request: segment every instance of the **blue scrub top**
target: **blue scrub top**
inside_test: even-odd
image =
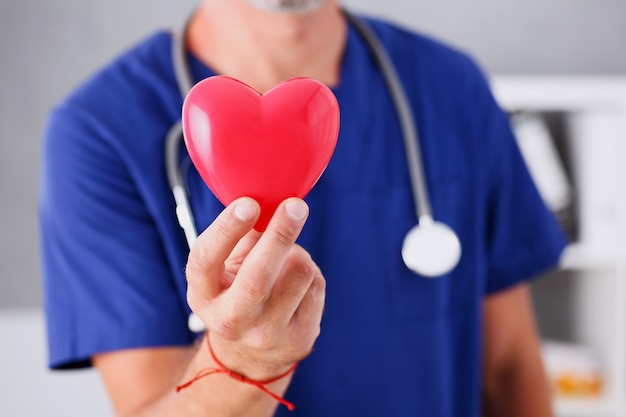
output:
[[[424,279],[407,270],[401,259],[401,244],[406,232],[417,222],[398,119],[379,70],[359,35],[351,27],[341,70],[340,84],[334,88],[341,110],[341,130],[336,150],[324,175],[306,198],[311,214],[298,242],[310,252],[327,279],[327,300],[320,336],[311,355],[299,367],[285,398],[297,404],[293,416],[481,416],[481,306],[485,296],[532,277],[555,265],[566,242],[561,230],[539,196],[522,161],[505,114],[497,106],[480,71],[468,56],[430,39],[380,21],[370,21],[397,66],[417,121],[434,215],[458,232],[463,250],[459,266],[441,279]],[[128,348],[190,344],[196,336],[188,331],[184,272],[187,250],[183,232],[177,224],[164,166],[164,142],[167,131],[180,117],[182,101],[175,82],[170,56],[171,37],[162,31],[131,49],[82,85],[51,113],[45,134],[40,195],[44,295],[49,337],[49,363],[52,368],[88,367],[94,353]],[[198,230],[205,229],[223,208],[192,168],[187,176]],[[195,80],[215,74],[190,55]],[[280,407],[277,415],[288,415],[286,408]]]

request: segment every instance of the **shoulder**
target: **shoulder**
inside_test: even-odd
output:
[[[375,18],[365,17],[365,19],[377,33],[394,62],[401,72],[403,68],[416,70],[428,74],[431,78],[440,79],[467,81],[473,80],[475,82],[483,78],[483,72],[475,59],[467,52],[451,44],[414,29],[405,27],[395,23]]]
[[[457,138],[468,146],[476,146],[470,138],[481,141],[483,135],[479,130],[485,119],[502,118],[501,111],[493,96],[487,75],[473,56],[469,52],[423,33],[381,20],[365,17],[366,20],[379,37],[391,59],[410,102],[416,113],[415,117],[425,130],[446,120],[446,129],[453,125],[460,129]]]
[[[84,81],[53,108],[49,116],[52,122],[87,124],[94,129],[105,129],[112,130],[132,127],[151,117],[162,117],[171,112],[169,108],[175,109],[171,103],[176,103],[177,91],[170,58],[171,36],[165,31],[159,31],[140,41],[113,59]]]
[[[68,96],[66,102],[81,105],[89,104],[93,101],[100,101],[104,98],[122,93],[131,93],[135,94],[155,87],[155,83],[161,82],[172,73],[172,66],[170,60],[171,36],[167,31],[159,31],[140,41],[116,57],[95,73]],[[95,100],[94,96],[97,92],[99,99]]]

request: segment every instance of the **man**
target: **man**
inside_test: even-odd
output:
[[[479,71],[468,57],[429,39],[375,20],[370,21],[398,68],[422,134],[422,149],[435,217],[454,227],[464,251],[458,268],[440,279],[421,278],[404,267],[399,252],[404,235],[416,221],[397,117],[370,51],[346,20],[335,0],[205,0],[192,18],[185,38],[195,81],[218,73],[236,77],[261,92],[295,75],[314,78],[331,87],[340,104],[342,123],[338,146],[326,171],[305,201],[293,198],[282,203],[263,235],[252,230],[260,211],[256,202],[245,196],[223,209],[193,171],[188,178],[198,230],[203,230],[187,258],[184,237],[176,225],[162,162],[164,135],[180,116],[180,102],[169,56],[171,36],[160,32],[114,62],[79,89],[52,114],[46,134],[41,199],[42,236],[51,367],[64,368],[94,365],[100,371],[118,416],[285,416],[292,401],[297,416],[551,416],[526,280],[555,265],[566,242],[535,189],[518,153],[504,114],[496,106]],[[189,308],[205,322],[208,331],[196,342],[185,326]]]

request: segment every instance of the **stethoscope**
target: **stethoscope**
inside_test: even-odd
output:
[[[457,235],[449,226],[434,219],[424,172],[417,128],[406,95],[394,66],[384,47],[374,32],[365,22],[344,10],[345,16],[363,38],[379,66],[397,112],[402,132],[418,223],[408,231],[404,239],[401,252],[404,263],[410,270],[423,277],[434,278],[444,275],[456,267],[461,257],[461,245]],[[179,144],[183,140],[182,125],[179,121],[168,132],[165,148],[165,161],[168,180],[176,203],[176,214],[183,231],[190,249],[198,236],[189,200],[187,186],[184,173],[192,163],[187,159],[181,167],[179,163]],[[182,32],[172,42],[172,58],[176,79],[181,95],[185,97],[194,84],[186,57],[185,44],[186,25]],[[202,331],[205,325],[193,313],[189,320],[189,328],[194,331]]]

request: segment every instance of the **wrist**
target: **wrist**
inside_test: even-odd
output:
[[[210,339],[207,333],[204,339],[209,354],[215,366],[201,369],[191,379],[176,387],[176,393],[191,386],[195,382],[208,376],[216,374],[224,374],[230,378],[243,384],[255,387],[276,401],[282,404],[292,412],[295,408],[294,404],[288,401],[273,391],[269,389],[269,385],[276,382],[290,378],[292,373],[294,372],[298,364],[297,362],[293,364],[283,372],[270,378],[260,379],[254,379],[228,368],[218,359],[211,345]]]
[[[204,338],[203,344],[208,347],[216,364],[251,380],[258,381],[265,381],[273,379],[277,376],[287,373],[294,368],[297,363],[297,360],[278,360],[269,354],[267,358],[261,358],[248,352],[241,351],[237,344],[230,342],[206,332]]]

